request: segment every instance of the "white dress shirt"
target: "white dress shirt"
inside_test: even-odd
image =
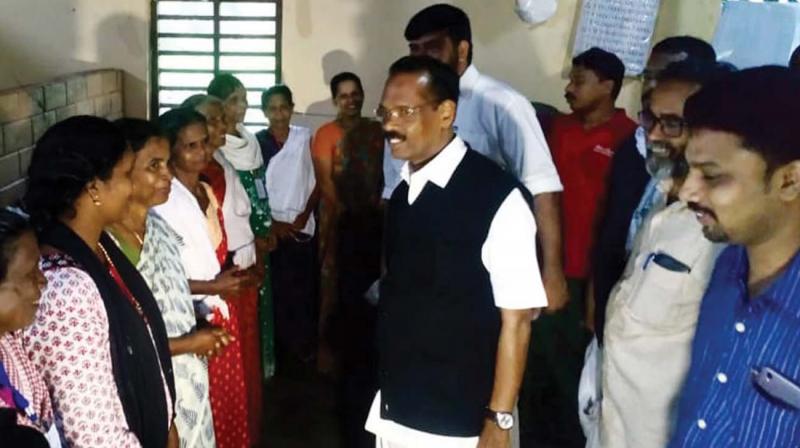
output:
[[[475,150],[491,159],[514,175],[534,195],[563,190],[545,138],[532,105],[527,99],[507,85],[479,72],[474,66],[470,65],[460,78],[460,93],[455,124],[457,134]],[[384,152],[384,169],[385,185],[382,197],[389,198],[401,179],[399,170],[403,163],[392,158],[390,152]]]
[[[491,223],[481,254],[483,264],[489,273],[496,307],[508,309],[524,309],[543,308],[547,306],[547,300],[539,272],[536,250],[536,226],[533,215],[519,189],[513,189],[498,209]],[[456,448],[467,447],[474,448],[478,441],[477,437],[451,437],[427,433],[380,418],[380,392],[378,392],[371,408],[365,428],[383,440],[405,446],[419,448]],[[409,205],[416,200],[428,181],[444,189],[467,151],[467,147],[459,137],[455,137],[438,155],[418,171],[411,174],[409,164],[405,163],[400,170],[401,180],[409,185],[408,197]]]
[[[668,443],[680,391],[689,368],[692,342],[696,328],[700,304],[718,255],[724,246],[712,243],[705,238],[694,212],[680,201],[650,215],[640,233],[635,247],[622,278],[612,291],[607,307],[602,366],[602,401],[600,415],[600,434],[602,446],[625,448],[661,448]],[[655,254],[667,255],[684,265],[686,269],[666,268],[670,263],[656,261]]]

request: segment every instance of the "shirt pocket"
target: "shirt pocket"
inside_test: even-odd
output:
[[[646,327],[656,329],[676,329],[693,325],[696,321],[699,304],[699,298],[694,296],[702,295],[702,291],[698,293],[693,285],[696,281],[689,272],[668,269],[652,260],[652,255],[639,257],[636,268],[639,272],[639,279],[635,283],[624,305],[625,309],[632,319],[642,324]]]

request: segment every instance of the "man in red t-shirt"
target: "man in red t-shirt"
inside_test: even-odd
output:
[[[540,341],[531,351],[529,358],[535,367],[537,389],[542,393],[531,391],[532,397],[529,411],[535,415],[550,415],[559,421],[557,430],[550,434],[535,435],[538,441],[556,446],[571,447],[583,446],[584,442],[578,418],[577,399],[578,384],[588,333],[583,327],[585,295],[590,269],[590,261],[596,216],[602,205],[606,192],[606,179],[615,149],[635,132],[636,124],[626,116],[623,110],[615,108],[615,101],[621,88],[625,67],[617,56],[597,48],[592,48],[574,58],[565,96],[573,113],[554,118],[548,134],[548,140],[555,164],[564,188],[562,199],[562,230],[564,249],[564,272],[567,279],[570,298],[566,308],[552,315],[543,315],[534,326],[532,340]]]
[[[615,101],[620,90],[624,73],[624,65],[616,55],[597,48],[592,48],[574,58],[569,83],[566,87],[565,96],[573,113],[554,118],[548,140],[556,167],[564,185],[564,191],[562,195],[565,275],[568,279],[583,282],[589,277],[590,253],[593,241],[596,216],[605,197],[607,174],[616,148],[635,131],[636,124],[626,116],[624,110],[615,108]]]

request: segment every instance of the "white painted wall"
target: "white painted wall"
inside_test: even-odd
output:
[[[4,13],[0,17],[0,89],[44,81],[62,75],[90,69],[112,67],[125,70],[126,114],[143,117],[147,112],[148,57],[150,4],[149,0],[3,0]],[[317,123],[329,119],[333,114],[327,82],[337,71],[352,70],[362,76],[367,94],[365,113],[376,107],[389,63],[408,52],[402,34],[408,19],[417,11],[434,2],[429,0],[283,0],[283,79],[296,93],[297,111],[309,114],[303,121]],[[520,21],[512,10],[513,0],[460,0],[451,2],[465,9],[472,19],[475,48],[475,63],[482,71],[510,83],[530,98],[566,109],[562,96],[565,72],[580,0],[558,0],[558,11],[552,19],[543,25],[531,27]],[[720,0],[663,0],[656,31],[656,40],[669,35],[691,34],[710,40],[719,14]],[[631,112],[637,109],[638,84],[628,81],[619,102]]]
[[[150,4],[149,0],[2,0],[3,12],[0,19],[0,89],[41,82],[63,75],[98,68],[118,68],[124,70],[126,115],[145,117],[147,110],[147,96]]]
[[[329,119],[333,113],[327,82],[333,74],[343,70],[352,70],[362,77],[367,95],[365,113],[372,110],[378,102],[388,66],[397,58],[407,53],[403,32],[408,19],[417,11],[434,2],[429,0],[285,0],[283,15],[283,79],[295,92],[298,112],[306,112],[307,116],[298,116],[299,120],[313,125]],[[558,0],[557,14],[543,25],[532,27],[519,20],[513,11],[513,0],[449,0],[466,11],[472,20],[475,64],[482,71],[509,83],[528,97],[566,110],[567,106],[563,99],[564,75],[569,66],[572,41],[580,0]],[[670,35],[689,34],[710,40],[719,14],[721,0],[662,0],[655,36],[656,41]],[[634,114],[638,109],[639,83],[628,80],[618,103]]]

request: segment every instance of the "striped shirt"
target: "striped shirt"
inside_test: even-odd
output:
[[[669,447],[736,447],[783,448],[800,446],[800,410],[782,404],[766,395],[753,382],[753,370],[769,367],[796,384],[800,384],[800,251],[792,260],[785,271],[763,292],[751,300],[747,290],[749,265],[745,249],[739,245],[725,250],[719,258],[702,305],[692,353],[692,361],[687,382],[683,389],[676,430]]]

